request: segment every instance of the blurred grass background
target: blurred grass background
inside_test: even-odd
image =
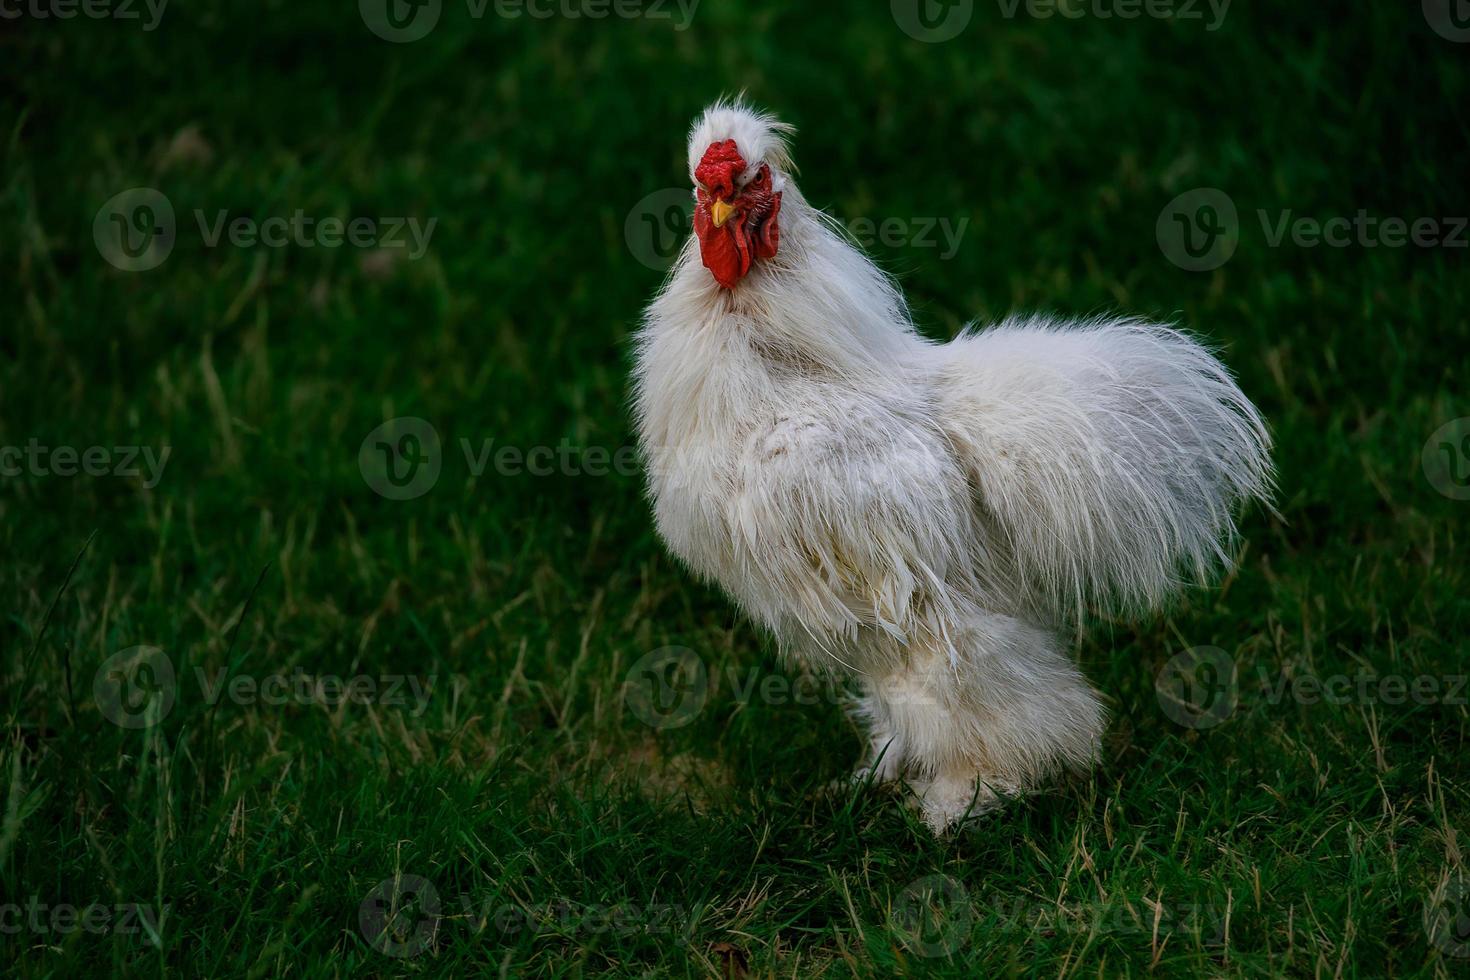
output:
[[[1033,16],[978,2],[959,37],[937,44],[912,39],[883,2],[830,11],[805,4],[702,0],[691,16],[507,18],[448,0],[432,33],[404,45],[376,38],[352,3],[172,1],[152,31],[138,21],[29,15],[0,21],[0,266],[0,445],[171,447],[160,483],[25,472],[0,478],[1,693],[0,903],[141,904],[170,910],[159,936],[0,927],[4,957],[19,975],[1037,975],[1464,975],[1427,920],[1455,901],[1467,807],[1465,705],[1270,703],[1260,680],[1311,675],[1453,676],[1467,672],[1466,508],[1426,480],[1419,453],[1435,429],[1469,413],[1470,283],[1464,248],[1271,246],[1257,216],[1448,218],[1467,214],[1469,47],[1437,35],[1416,3],[1342,9],[1235,1],[1220,22],[1178,19]],[[715,676],[782,673],[764,639],[660,550],[636,475],[474,476],[459,445],[625,447],[628,337],[660,277],[625,240],[627,218],[652,191],[685,185],[684,132],[703,104],[739,89],[794,124],[804,194],[843,219],[969,219],[953,258],[911,242],[874,245],[933,337],[1012,311],[1122,312],[1174,319],[1218,345],[1278,438],[1281,518],[1249,514],[1239,572],[1146,623],[1093,623],[1079,656],[1115,712],[1105,762],[1094,776],[1016,805],[955,839],[935,842],[892,797],[818,792],[855,762],[860,743],[837,705],[772,703],[718,686],[691,725],[654,732],[623,707],[630,664],[665,644],[694,649]],[[425,256],[352,248],[207,247],[193,213],[238,217],[408,217],[437,222]],[[235,673],[433,677],[428,707],[207,704],[193,678],[228,667]],[[1220,728],[1190,732],[1161,713],[1153,679],[1170,656],[1201,643],[1225,648],[1241,668],[1241,708]],[[1241,245],[1219,270],[1186,273],[1162,254],[1154,224],[1170,199],[1197,186],[1225,189],[1240,210]],[[113,653],[142,643],[165,649],[180,676],[177,704],[154,728],[111,725],[93,699],[93,674]],[[365,483],[357,453],[369,431],[398,415],[429,419],[444,443],[442,475],[421,498],[388,500]],[[154,271],[122,273],[99,255],[92,222],[116,193],[155,187],[178,212],[178,244]],[[359,926],[360,904],[395,873],[432,881],[443,913],[415,956],[385,957]],[[910,884],[937,874],[960,884],[939,948],[913,943],[901,911]],[[631,917],[626,929],[588,923],[609,908]],[[519,908],[519,927],[479,913]]]

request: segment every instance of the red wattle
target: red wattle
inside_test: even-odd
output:
[[[778,252],[780,234],[779,225],[779,215],[782,194],[778,192],[772,198],[771,210],[758,232],[757,248],[756,253],[760,258],[767,259],[774,257]]]
[[[702,262],[721,286],[731,289],[748,273],[752,260],[751,244],[745,229],[743,216],[729,219],[722,227],[715,227],[705,205],[701,204],[695,210],[694,229],[699,240]]]

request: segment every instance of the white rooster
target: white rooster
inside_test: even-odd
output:
[[[1065,626],[1092,604],[1140,610],[1156,606],[1180,586],[1228,562],[1237,504],[1270,492],[1269,438],[1262,419],[1217,359],[1182,332],[1139,320],[1013,320],[939,344],[917,335],[897,287],[793,184],[786,140],[792,128],[739,102],[711,106],[693,126],[687,149],[695,193],[694,233],[646,315],[637,342],[636,414],[658,529],[669,548],[698,574],[721,584],[750,616],[773,632],[785,654],[814,669],[855,675],[864,692],[857,711],[871,742],[859,776],[907,782],[927,824],[937,832],[1035,786],[1058,769],[1087,767],[1096,756],[1106,717],[1098,696],[1064,650]]]

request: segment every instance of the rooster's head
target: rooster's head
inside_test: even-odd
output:
[[[704,265],[722,287],[733,290],[757,260],[773,259],[780,247],[780,212],[786,160],[783,135],[789,128],[740,104],[720,104],[709,109],[695,126],[690,140],[690,157],[696,197],[693,225]]]

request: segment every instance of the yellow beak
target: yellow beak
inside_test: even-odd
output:
[[[723,226],[736,209],[731,205],[723,201],[717,200],[711,204],[711,216],[715,227],[718,228]]]

